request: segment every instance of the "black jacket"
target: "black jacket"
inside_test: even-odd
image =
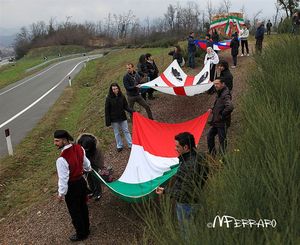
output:
[[[221,78],[224,80],[225,84],[229,90],[232,90],[233,86],[233,75],[231,73],[229,69],[221,71],[220,75],[220,79]]]
[[[232,39],[230,43],[231,50],[231,54],[232,56],[236,56],[238,55],[239,47],[239,42],[238,37],[236,37]]]
[[[138,63],[137,66],[137,71],[140,77],[145,77],[145,76],[147,77],[149,73],[148,68],[146,62],[142,63]]]
[[[149,80],[152,80],[158,77],[158,73],[159,73],[158,69],[154,61],[151,63],[147,61],[146,64],[149,78],[151,79]]]
[[[138,73],[134,71],[134,73],[133,74],[127,73],[123,78],[123,83],[126,90],[126,94],[129,96],[138,96],[139,94],[139,88],[135,87],[140,83],[141,79],[141,78]]]
[[[227,126],[228,127],[230,126],[231,118],[231,112],[232,112],[234,108],[231,99],[231,95],[229,89],[225,86],[221,91],[217,91],[217,94],[216,99],[214,105],[212,109],[212,119],[210,123],[212,126],[217,127],[223,127]]]
[[[173,56],[173,60],[177,60],[178,64],[181,65],[183,60],[181,59],[183,58],[181,53],[175,52],[174,50],[172,51],[171,51],[167,54]]]
[[[196,52],[196,46],[194,40],[195,42],[194,37],[190,36],[188,38],[188,52],[191,53]]]
[[[124,95],[120,94],[117,96],[108,96],[106,97],[105,110],[105,114],[106,126],[110,126],[112,122],[121,122],[128,119],[126,115],[125,110],[129,112],[130,113],[132,113],[134,111],[130,108],[129,107],[127,101]]]
[[[257,28],[255,35],[255,38],[258,40],[263,40],[264,38],[265,28],[263,24],[261,25]]]
[[[174,175],[175,180],[174,185],[169,189],[165,190],[170,193],[172,197],[176,199],[177,202],[184,203],[199,203],[200,192],[204,185],[208,177],[208,171],[209,171],[205,155],[200,153],[196,153],[193,149],[192,151],[184,154],[179,157],[179,167],[177,172],[175,176]]]

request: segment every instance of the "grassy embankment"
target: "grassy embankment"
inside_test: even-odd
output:
[[[113,132],[105,127],[104,118],[104,104],[109,85],[113,81],[118,81],[122,87],[122,77],[126,71],[125,67],[128,62],[132,62],[136,64],[139,56],[143,53],[150,52],[156,58],[157,64],[161,70],[167,66],[172,59],[167,54],[168,49],[158,48],[151,48],[147,49],[127,49],[115,51],[100,59],[89,62],[87,66],[74,80],[74,86],[71,88],[66,88],[64,92],[55,104],[39,123],[16,148],[14,156],[0,159],[0,218],[23,210],[31,205],[48,198],[56,192],[56,174],[55,161],[59,153],[54,146],[52,137],[54,129],[65,128],[76,137],[81,132],[89,132],[94,134],[99,138],[104,149],[113,141]]]
[[[168,198],[163,198],[158,208],[156,203],[148,204],[142,214],[147,225],[147,229],[143,244],[151,241],[155,244],[300,244],[300,211],[299,207],[300,199],[300,157],[299,153],[300,145],[299,137],[300,133],[300,89],[299,84],[300,68],[300,40],[294,37],[278,37],[265,48],[263,55],[255,57],[256,67],[248,80],[249,89],[242,102],[241,111],[243,118],[242,127],[244,131],[237,139],[239,150],[226,156],[226,165],[219,171],[214,174],[208,182],[203,193],[199,193],[202,203],[199,213],[195,221],[189,228],[190,232],[185,233],[185,241],[181,238],[171,203]],[[230,217],[229,229],[223,219],[223,227],[217,222],[214,229],[211,224],[217,215],[227,215],[238,219],[237,223]],[[261,223],[259,227],[255,226],[251,228],[249,223],[243,227],[241,222],[243,218],[246,223],[251,219]],[[265,224],[263,219],[276,220],[277,224],[275,228]]]
[[[79,46],[71,45],[69,46],[57,46],[42,48],[37,48],[32,50],[23,58],[13,63],[10,63],[1,67],[0,68],[0,89],[12,83],[28,76],[44,68],[50,64],[52,59],[58,58],[59,52],[62,56],[60,60],[63,60],[65,55],[77,54],[86,52],[86,48]],[[49,63],[39,67],[33,71],[27,72],[25,71],[32,67],[36,66],[45,62],[44,57],[47,56]],[[53,62],[57,62],[57,60],[53,60]]]

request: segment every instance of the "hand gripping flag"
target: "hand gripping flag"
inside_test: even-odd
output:
[[[152,88],[161,92],[173,95],[192,96],[202,93],[210,89],[213,85],[213,83],[209,81],[210,68],[210,64],[206,64],[204,68],[200,72],[200,73],[195,76],[189,76],[185,74],[178,64],[177,60],[174,60],[164,72],[157,78],[147,83],[142,84],[140,88]]]
[[[185,132],[189,132],[194,135],[196,144],[198,143],[201,136],[209,115],[209,111],[196,118],[186,122],[173,124],[154,121],[144,117],[136,112],[133,113],[132,147],[129,159],[125,170],[120,178],[116,181],[110,183],[106,183],[97,172],[93,173],[104,182],[116,195],[129,202],[136,202],[149,197],[149,195],[154,194],[156,188],[170,179],[176,172],[179,164],[178,155],[175,149],[175,136],[180,133]]]

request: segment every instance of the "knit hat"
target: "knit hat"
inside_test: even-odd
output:
[[[54,138],[61,139],[67,139],[69,141],[73,141],[73,137],[65,130],[56,130],[54,133]]]

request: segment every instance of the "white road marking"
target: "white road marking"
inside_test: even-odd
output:
[[[46,96],[50,93],[56,88],[72,73],[79,65],[88,60],[84,60],[75,65],[75,66],[68,74],[64,76],[64,78],[60,81],[53,87],[45,93],[39,98],[36,100],[31,104],[15,115],[6,121],[1,124],[0,127],[1,128],[3,127],[12,121],[17,118],[25,112],[31,108],[44,98]]]
[[[43,72],[37,74],[30,78],[17,85],[16,85],[9,89],[0,93],[0,96],[18,87],[22,85],[39,76],[45,73],[58,65],[62,64],[63,63],[77,59],[81,58],[79,57],[71,59],[63,61],[62,61],[52,66],[44,71],[41,71]]]

